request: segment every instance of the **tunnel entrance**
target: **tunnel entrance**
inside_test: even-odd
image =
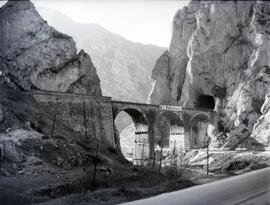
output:
[[[214,110],[215,106],[215,101],[213,97],[214,96],[206,95],[199,95],[197,99],[195,104],[195,108],[202,109],[207,109]]]
[[[125,109],[118,113],[114,120],[117,131],[118,136],[116,136],[119,140],[120,148],[122,153],[126,159],[136,164],[141,164],[148,159],[149,155],[148,131],[148,125],[146,119],[142,113],[135,109]]]

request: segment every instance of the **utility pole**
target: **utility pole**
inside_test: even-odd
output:
[[[160,158],[159,171],[159,175],[161,172],[161,168],[163,153],[163,136],[162,134],[161,143],[161,153]]]
[[[209,143],[211,138],[209,137],[207,140],[207,175],[209,175]]]
[[[84,101],[83,103],[83,116],[84,124],[85,138],[87,141],[88,137],[87,138],[88,135],[87,128],[86,113],[86,105]]]
[[[141,156],[141,166],[143,166],[143,161],[144,149],[144,144],[145,146],[144,141],[143,139],[142,151]]]

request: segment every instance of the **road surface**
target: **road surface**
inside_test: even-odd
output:
[[[169,193],[162,194],[151,198],[125,203],[123,204],[130,205],[270,205],[270,168],[263,169],[251,172],[241,175],[232,177],[214,182],[206,184],[196,186],[186,189]]]

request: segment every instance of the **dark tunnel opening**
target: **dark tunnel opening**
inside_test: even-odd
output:
[[[213,97],[214,96],[206,95],[200,95],[197,99],[197,100],[195,104],[195,108],[204,109],[208,109],[213,110],[215,107],[215,101]]]

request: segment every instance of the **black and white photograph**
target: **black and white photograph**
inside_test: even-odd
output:
[[[0,205],[190,205],[270,205],[270,1],[265,0],[83,0],[0,0]]]

